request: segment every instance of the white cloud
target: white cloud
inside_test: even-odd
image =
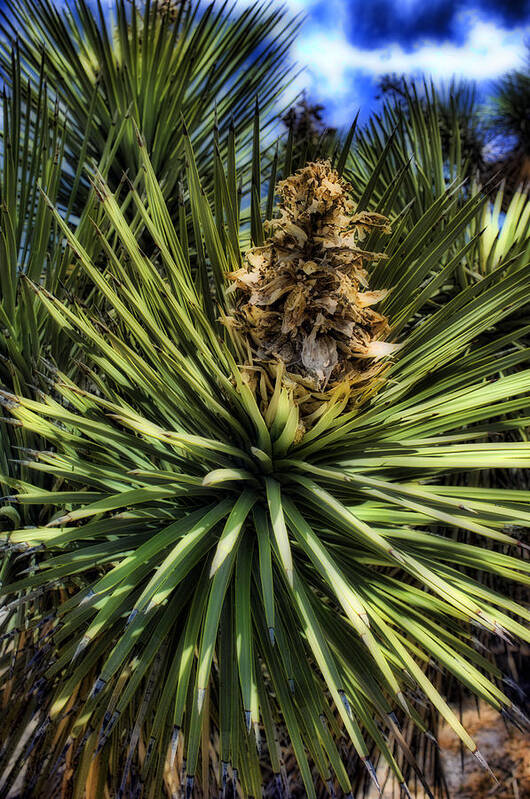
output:
[[[325,4],[320,0],[271,0],[271,7],[281,3],[292,13],[306,12],[307,19],[294,43],[291,53],[293,60],[306,70],[290,87],[290,97],[306,87],[311,98],[326,105],[328,121],[335,125],[347,124],[363,100],[368,100],[368,79],[375,80],[383,74],[392,72],[414,76],[424,74],[432,77],[435,82],[447,81],[453,77],[461,77],[480,82],[496,78],[505,72],[521,65],[526,54],[525,38],[530,32],[530,26],[507,29],[474,11],[463,11],[455,19],[455,28],[460,34],[461,42],[449,41],[442,42],[426,39],[416,42],[412,49],[406,50],[397,41],[373,48],[363,48],[350,43],[345,32],[351,25],[351,11],[350,0],[328,0]],[[404,7],[411,8],[419,0],[399,0]],[[237,0],[238,7],[247,7],[255,0]]]
[[[457,75],[480,81],[497,77],[505,71],[520,65],[525,53],[524,36],[527,29],[519,28],[507,30],[497,26],[474,13],[467,12],[458,18],[458,29],[465,32],[464,40],[459,44],[449,41],[440,43],[424,40],[408,52],[398,43],[390,43],[382,48],[365,49],[352,45],[340,28],[313,26],[300,36],[293,49],[293,55],[299,61],[308,65],[312,85],[322,97],[328,95],[336,99],[349,94],[355,73],[364,73],[376,77],[389,72],[412,74],[427,73],[435,79],[447,79]]]

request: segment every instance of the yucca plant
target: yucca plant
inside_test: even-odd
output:
[[[212,186],[213,157],[209,133],[217,117],[223,150],[230,131],[238,146],[241,167],[251,142],[255,100],[259,92],[263,128],[267,129],[282,110],[281,95],[292,67],[287,56],[300,19],[287,17],[285,8],[260,2],[240,12],[227,2],[171,2],[115,0],[112,4],[82,0],[67,0],[59,6],[52,0],[8,0],[0,11],[0,65],[8,85],[11,50],[16,41],[19,48],[23,72],[28,78],[38,74],[44,56],[46,77],[68,119],[65,156],[71,167],[66,170],[64,196],[71,200],[71,172],[78,175],[79,186],[73,206],[81,214],[89,187],[82,172],[76,173],[80,160],[99,159],[113,131],[130,115],[143,132],[155,171],[173,212],[178,213],[178,182],[183,171],[182,118],[188,127],[207,190]],[[119,180],[126,171],[133,181],[138,168],[133,130],[129,125],[115,152],[110,177]],[[246,185],[247,171],[242,176]]]
[[[370,750],[376,745],[407,795],[405,773],[421,771],[399,728],[406,718],[427,734],[419,708],[430,702],[482,764],[483,758],[425,669],[431,662],[517,723],[526,721],[502,691],[499,671],[476,646],[477,634],[528,640],[528,610],[477,579],[477,573],[497,575],[527,586],[530,572],[519,533],[530,524],[527,491],[478,487],[467,475],[498,468],[526,468],[530,455],[528,443],[492,442],[492,434],[524,425],[508,415],[528,408],[528,369],[497,376],[528,360],[528,350],[517,345],[525,330],[491,338],[487,332],[527,303],[530,266],[507,271],[503,259],[492,273],[443,302],[442,287],[472,248],[473,239],[448,259],[444,254],[481,213],[484,200],[479,194],[459,202],[450,191],[439,196],[404,236],[400,222],[367,213],[373,182],[355,207],[349,187],[327,163],[310,166],[279,186],[280,204],[268,228],[263,229],[257,193],[252,208],[252,246],[242,258],[233,148],[226,169],[215,154],[215,214],[203,192],[189,136],[182,132],[187,161],[187,194],[196,232],[194,249],[188,247],[185,224],[174,226],[142,138],[135,131],[142,176],[123,199],[98,172],[92,176],[105,223],[96,229],[105,260],[103,270],[58,212],[49,209],[66,240],[66,252],[104,301],[97,317],[74,297],[61,300],[37,282],[32,287],[57,325],[84,353],[91,385],[81,387],[60,368],[50,392],[35,399],[3,393],[8,412],[27,430],[48,441],[48,449],[27,453],[25,467],[55,478],[50,491],[11,478],[10,507],[42,506],[39,524],[7,533],[6,552],[33,554],[29,572],[4,586],[1,669],[7,679],[0,795],[6,796],[18,774],[26,797],[72,790],[72,796],[158,796],[179,786],[174,757],[183,765],[180,787],[190,797],[200,782],[204,795],[228,795],[230,783],[247,797],[261,795],[260,756],[271,764],[279,795],[285,792],[276,725],[285,725],[309,797],[315,796],[315,774],[333,791],[351,792],[351,778],[340,756],[341,741],[349,741],[374,781]],[[137,244],[140,237],[156,241],[156,257],[148,258]],[[124,209],[132,202],[141,222],[132,228]],[[455,531],[466,531],[471,539],[462,543]]]

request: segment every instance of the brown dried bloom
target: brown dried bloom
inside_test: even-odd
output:
[[[246,254],[244,267],[230,274],[238,294],[231,322],[249,343],[253,358],[263,364],[283,363],[289,378],[317,392],[336,387],[340,383],[352,384],[366,381],[380,369],[373,360],[391,352],[396,346],[382,341],[389,329],[386,317],[372,309],[389,291],[371,291],[364,264],[384,256],[364,251],[358,245],[373,228],[389,233],[388,219],[378,214],[355,213],[349,186],[327,162],[311,163],[278,185],[277,190],[280,197],[279,216],[268,224],[269,237],[262,246],[250,249]]]
[[[171,22],[174,22],[182,11],[187,11],[190,4],[190,0],[158,0],[155,7],[154,2],[152,5],[152,9],[161,17],[167,15]],[[127,0],[132,4],[134,0]]]
[[[178,19],[181,12],[187,10],[187,6],[189,5],[189,0],[158,0],[157,10],[159,15],[163,16],[167,15],[172,22]]]

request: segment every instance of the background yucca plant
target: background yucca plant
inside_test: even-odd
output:
[[[347,174],[356,192],[368,186],[375,201],[390,214],[394,202],[401,212],[410,206],[409,217],[414,224],[436,199],[443,195],[451,185],[460,185],[468,175],[469,163],[465,160],[456,101],[446,98],[431,84],[419,85],[403,82],[400,95],[386,97],[381,111],[373,114],[357,136],[355,145],[346,165]],[[446,129],[453,131],[450,136]]]
[[[507,199],[522,186],[527,190],[530,173],[530,164],[529,160],[530,146],[529,125],[527,109],[530,90],[530,60],[527,53],[526,63],[523,69],[508,72],[495,84],[493,93],[489,100],[489,116],[488,121],[493,133],[497,137],[500,144],[499,159],[493,165],[493,169],[502,171],[507,185]]]
[[[43,58],[46,79],[54,90],[48,110],[53,117],[56,99],[68,119],[65,152],[66,164],[62,197],[79,215],[84,207],[89,186],[82,168],[87,158],[98,161],[109,139],[125,117],[131,116],[143,132],[153,165],[173,214],[178,214],[178,183],[184,170],[181,120],[185,120],[207,191],[212,187],[213,155],[210,134],[216,118],[219,126],[219,145],[224,152],[229,138],[236,139],[244,188],[251,173],[243,167],[251,144],[255,99],[259,93],[263,130],[268,128],[281,110],[281,95],[292,67],[286,58],[300,19],[287,18],[284,7],[262,2],[240,12],[228,3],[134,1],[116,0],[111,4],[66,0],[59,8],[53,0],[7,1],[0,12],[0,65],[9,86],[12,45],[17,44],[23,76],[32,78],[41,71]],[[111,166],[110,179],[120,180],[124,172],[134,181],[138,167],[133,129],[129,125],[120,139]],[[75,193],[70,192],[75,175]],[[30,88],[33,100],[38,93]],[[27,91],[24,81],[19,90]]]
[[[399,728],[406,718],[427,734],[420,709],[430,702],[480,761],[481,755],[425,670],[431,662],[518,723],[525,721],[502,690],[499,670],[475,647],[476,633],[528,640],[528,611],[477,578],[479,572],[528,585],[529,566],[516,533],[530,524],[527,492],[483,486],[468,477],[487,469],[526,468],[530,454],[527,441],[493,443],[491,433],[521,429],[529,402],[523,325],[502,337],[488,332],[527,303],[530,266],[509,269],[503,256],[486,277],[447,297],[442,290],[476,245],[473,237],[452,249],[481,216],[485,198],[442,191],[406,231],[395,213],[390,234],[372,230],[361,246],[386,256],[369,269],[369,290],[392,289],[379,308],[390,321],[390,340],[402,345],[386,366],[380,391],[353,406],[340,385],[300,427],[301,410],[279,373],[250,359],[245,341],[225,323],[238,297],[228,290],[228,274],[242,265],[234,145],[228,141],[227,169],[216,149],[213,209],[202,189],[190,137],[182,132],[187,161],[186,194],[195,224],[195,247],[189,248],[185,225],[174,225],[142,137],[134,133],[141,178],[114,194],[100,173],[92,174],[103,220],[97,235],[105,258],[103,269],[56,210],[53,219],[67,241],[65,251],[102,299],[98,316],[74,297],[59,299],[37,282],[33,286],[45,309],[86,358],[90,385],[81,387],[60,368],[48,394],[34,399],[4,393],[4,403],[23,429],[47,439],[49,449],[29,454],[23,466],[54,477],[49,491],[15,479],[11,504],[44,507],[39,524],[10,532],[6,550],[33,552],[29,572],[5,585],[3,674],[10,675],[2,765],[3,796],[25,764],[25,795],[40,796],[45,786],[100,797],[104,786],[116,795],[155,796],[179,783],[172,761],[183,762],[182,789],[190,797],[200,782],[206,795],[228,795],[230,781],[249,797],[262,794],[260,756],[271,763],[280,796],[284,790],[277,729],[284,724],[309,797],[315,795],[315,774],[332,791],[351,792],[351,778],[340,756],[341,741],[349,741],[372,778],[371,747],[381,750],[406,794],[405,774],[422,773]],[[258,190],[252,204],[252,238],[259,247],[264,237]],[[355,210],[383,205],[370,181]],[[149,259],[137,244],[147,236],[157,245]],[[264,383],[249,378],[249,366],[259,367]],[[30,687],[25,717],[15,713]],[[381,155],[375,171],[385,169],[390,146]],[[254,176],[261,174],[255,135]],[[34,655],[21,645],[34,637]],[[127,221],[133,204],[138,222]],[[292,229],[293,251],[301,235]],[[347,146],[336,161],[344,167]]]

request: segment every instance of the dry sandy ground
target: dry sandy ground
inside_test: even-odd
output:
[[[463,719],[464,726],[473,737],[499,782],[496,784],[489,773],[481,767],[471,755],[466,753],[464,757],[464,770],[462,771],[459,740],[449,727],[444,727],[439,736],[439,741],[451,799],[530,799],[530,738],[527,733],[519,732],[511,726],[507,728],[501,716],[488,706],[481,704],[478,713],[475,705],[464,712]],[[399,792],[396,786],[392,786],[389,780],[380,799],[397,799]],[[415,794],[414,799],[426,799],[423,792]],[[376,791],[369,794],[369,799],[376,799]]]
[[[465,711],[463,722],[465,727],[470,733],[499,781],[497,786],[486,771],[477,767],[476,761],[471,757],[465,757],[463,774],[461,769],[460,750],[456,737],[450,729],[444,728],[439,738],[444,757],[444,764],[452,799],[485,799],[489,797],[496,799],[530,799],[530,740],[528,734],[514,730],[513,725],[507,728],[501,716],[488,706],[480,705],[480,715],[475,708]]]

